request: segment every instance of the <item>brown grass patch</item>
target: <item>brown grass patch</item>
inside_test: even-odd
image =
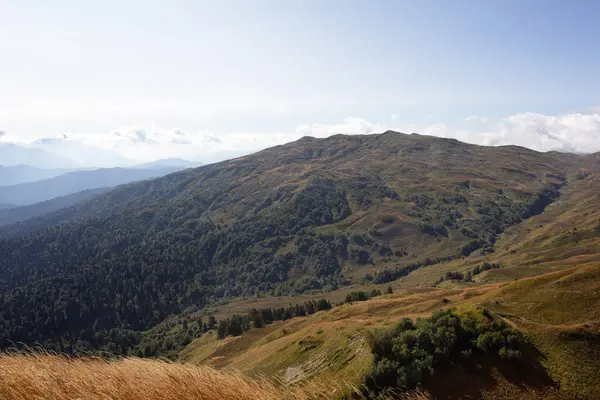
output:
[[[239,373],[217,371],[209,367],[129,357],[117,360],[109,360],[92,357],[73,358],[51,354],[32,354],[17,353],[0,355],[0,397],[4,400],[41,400],[45,399],[60,400],[84,399],[89,400],[170,400],[174,399],[183,400],[189,399],[200,400],[287,400],[330,399],[338,397],[344,392],[348,392],[348,388],[334,382],[314,382],[302,387],[283,386],[267,379],[250,379]]]

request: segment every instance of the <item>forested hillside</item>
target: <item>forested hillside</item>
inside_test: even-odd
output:
[[[50,347],[91,348],[125,351],[137,343],[139,331],[147,330],[170,315],[200,309],[218,300],[255,295],[301,293],[308,290],[332,290],[348,282],[347,270],[375,265],[399,267],[434,264],[436,259],[468,256],[473,252],[492,252],[496,236],[512,225],[543,211],[545,207],[560,196],[561,189],[594,161],[582,156],[538,152],[516,147],[481,147],[447,139],[387,132],[381,135],[357,136],[335,136],[325,139],[306,138],[238,159],[175,173],[161,178],[122,186],[75,206],[3,229],[0,251],[0,348],[15,342],[40,343]]]

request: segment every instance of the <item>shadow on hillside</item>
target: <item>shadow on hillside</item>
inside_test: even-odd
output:
[[[435,375],[425,382],[424,387],[435,399],[482,399],[485,392],[502,391],[507,399],[518,395],[520,399],[555,398],[551,394],[555,392],[558,386],[548,374],[541,364],[544,357],[534,346],[529,345],[525,352],[525,357],[518,362],[480,357],[464,365],[451,365],[437,371]]]

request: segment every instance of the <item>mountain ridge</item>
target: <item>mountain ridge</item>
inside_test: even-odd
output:
[[[74,169],[42,169],[23,164],[13,166],[0,166],[0,187],[16,185],[23,183],[35,182],[56,177],[72,171]]]
[[[0,288],[6,295],[2,318],[6,322],[4,340],[57,345],[51,338],[81,342],[82,348],[116,349],[115,335],[135,341],[135,332],[148,329],[172,314],[207,307],[215,302],[245,296],[296,294],[311,290],[332,290],[360,280],[389,266],[409,273],[415,268],[448,259],[493,251],[497,236],[511,226],[541,212],[558,197],[577,171],[587,168],[589,159],[578,155],[559,156],[511,147],[482,147],[453,140],[390,132],[377,135],[335,136],[324,139],[303,139],[236,159],[177,172],[155,179],[124,185],[63,210],[17,224],[20,233],[12,236],[7,228],[1,229],[0,251],[9,256],[0,261],[0,268],[4,273]],[[72,293],[69,303],[62,303],[55,293],[57,286]],[[127,351],[127,343],[119,342],[116,352]],[[16,315],[27,316],[14,326]]]

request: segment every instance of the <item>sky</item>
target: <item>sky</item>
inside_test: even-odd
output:
[[[140,162],[172,157],[211,162],[298,139],[306,135],[322,137],[338,133],[379,133],[388,129],[447,137],[484,145],[516,144],[542,151],[600,152],[600,23],[600,1],[509,0],[370,1],[336,0],[169,1],[105,0],[100,2],[23,0],[0,0],[0,118],[0,141],[38,147],[73,158],[82,164],[107,166],[133,160]]]

